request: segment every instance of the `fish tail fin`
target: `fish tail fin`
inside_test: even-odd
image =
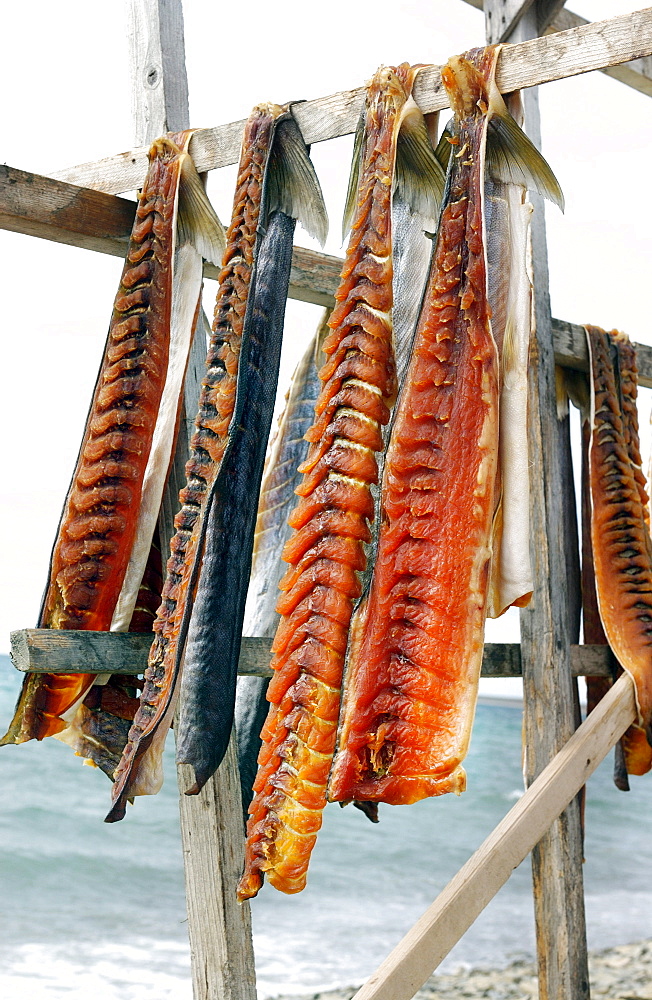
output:
[[[289,112],[278,119],[275,131],[266,179],[267,189],[267,216],[277,210],[297,220],[311,237],[315,237],[323,247],[328,233],[328,219],[321,187],[298,124]]]
[[[202,181],[190,156],[186,154],[182,159],[178,199],[177,230],[177,247],[189,242],[203,258],[219,266],[226,246],[225,231],[208,198]]]
[[[507,183],[515,183],[537,191],[541,196],[548,199],[558,206],[564,212],[564,197],[559,184],[547,161],[521,128],[501,100],[502,108],[495,108],[488,124],[486,154],[489,170],[494,179]]]
[[[452,117],[447,123],[444,128],[435,147],[435,156],[440,164],[444,172],[447,171],[449,162],[451,157],[452,147],[454,140],[454,120]]]
[[[445,171],[432,146],[425,119],[414,98],[410,97],[406,102],[401,113],[397,142],[395,181],[395,192],[413,211],[436,225],[445,185]]]

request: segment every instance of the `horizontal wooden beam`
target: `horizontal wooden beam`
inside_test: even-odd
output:
[[[460,870],[367,982],[355,995],[353,1000],[410,1000],[550,827],[636,717],[634,687],[629,675],[625,673],[525,792],[485,841]]]
[[[25,629],[11,632],[11,658],[15,667],[22,672],[49,673],[98,673],[143,674],[152,639],[151,634],[98,632],[66,630]],[[482,677],[517,677],[521,675],[520,648],[518,643],[494,644],[485,644],[482,671]],[[612,658],[608,646],[587,646],[571,647],[572,666],[575,675],[611,676]],[[239,670],[240,675],[270,676],[271,638],[245,637],[242,642]]]
[[[612,66],[599,67],[601,72],[648,96],[652,96],[652,59],[649,55]],[[543,29],[546,35],[583,26],[592,22],[566,9],[562,9],[556,13],[548,25]],[[465,0],[465,2],[479,10],[483,10],[483,0]]]
[[[0,228],[7,230],[114,255],[124,257],[135,214],[135,202],[107,194],[101,191],[74,185],[5,165],[0,165]]]
[[[507,47],[502,51],[497,72],[497,84],[502,92],[509,92],[647,57],[652,55],[652,8],[600,22],[590,23]],[[364,98],[364,89],[360,87],[296,105],[295,114],[307,143],[313,143],[352,133],[355,129]],[[141,186],[147,169],[147,147],[142,146],[114,156],[61,170],[52,175],[58,179],[114,194],[134,190]],[[237,162],[244,122],[240,121],[195,132],[189,148],[199,171],[207,171]],[[414,98],[425,113],[440,110],[449,106],[438,66],[428,66],[418,75]]]
[[[130,200],[6,166],[0,166],[0,228],[119,256],[124,256],[135,213],[135,203]],[[291,298],[332,308],[334,295],[339,283],[343,259],[295,246],[293,254],[289,294]],[[553,335],[556,362],[562,366],[588,371],[588,358],[585,334],[582,326],[553,318]],[[652,388],[652,347],[636,344],[640,385]],[[205,264],[205,276],[215,280],[220,270],[212,264]]]

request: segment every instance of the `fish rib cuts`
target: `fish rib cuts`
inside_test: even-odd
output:
[[[306,435],[312,446],[300,470],[305,476],[296,491],[301,498],[288,523],[296,530],[284,548],[283,559],[291,565],[280,584],[282,595],[277,606],[281,619],[272,647],[274,675],[268,688],[269,714],[261,734],[262,745],[248,824],[245,871],[238,888],[239,899],[255,896],[265,875],[276,888],[293,894],[305,886],[307,867],[326,801],[325,789],[334,746],[347,635],[354,602],[361,594],[360,572],[366,568],[364,543],[370,541],[374,504],[371,488],[379,476],[375,453],[383,448],[382,426],[388,422],[397,389],[392,337],[392,275],[391,204],[398,132],[417,71],[404,64],[396,69],[381,68],[368,87],[352,231],[324,350],[328,358],[319,375],[324,384],[315,407],[316,420]]]
[[[386,460],[382,494],[382,523],[370,592],[356,613],[351,636],[337,750],[329,783],[329,799],[369,798],[397,804],[413,802],[425,796],[463,790],[466,778],[461,763],[473,715],[476,686],[481,664],[492,521],[496,505],[499,376],[497,348],[492,335],[487,298],[482,203],[484,160],[481,144],[486,119],[482,112],[483,82],[477,71],[466,63],[464,91],[448,67],[441,71],[458,123],[446,197],[406,382],[396,413]]]
[[[587,327],[592,379],[589,467],[591,494],[591,535],[598,605],[603,627],[610,646],[622,667],[632,676],[636,689],[638,718],[622,739],[627,773],[637,775],[647,773],[652,767],[651,727],[652,713],[652,543],[650,539],[645,481],[641,468],[636,410],[636,371],[634,350],[623,334],[608,334],[596,327]],[[620,394],[611,351],[617,352]]]
[[[178,649],[178,636],[192,589],[191,574],[199,541],[202,507],[225,450],[229,426],[235,402],[240,345],[253,259],[264,158],[254,139],[261,122],[249,120],[243,143],[243,154],[240,161],[231,223],[227,231],[227,243],[219,279],[219,289],[194,433],[190,443],[190,457],[186,465],[187,485],[179,492],[181,508],[175,518],[175,533],[171,540],[161,605],[154,627],[155,638],[149,656],[140,708],[136,714],[125,751],[116,771],[112,807],[106,821],[114,821],[124,816],[127,798],[145,788],[157,788],[161,781],[160,766],[155,766],[153,776],[141,760],[158,730],[162,731],[161,749],[176,706],[177,678],[182,650]]]
[[[318,184],[297,126],[287,108],[265,103],[255,108],[245,127],[232,220],[229,230],[196,426],[186,471],[189,482],[180,495],[182,508],[176,519],[167,576],[138,712],[117,774],[109,822],[122,819],[129,795],[156,793],[162,781],[161,753],[177,700],[186,640],[187,679],[180,722],[179,755],[194,767],[196,781],[190,793],[197,792],[220,761],[231,727],[240,632],[240,594],[243,612],[250,558],[249,525],[253,536],[257,498],[256,468],[262,469],[267,432],[272,413],[296,213],[315,235],[324,239],[325,215]],[[211,653],[219,634],[225,681],[220,691]],[[222,617],[214,609],[226,583],[230,612]],[[209,581],[204,569],[219,560],[217,577]],[[217,709],[202,696],[207,684]],[[201,606],[201,614],[191,617],[196,596]]]
[[[149,152],[150,165],[136,209],[136,217],[110,325],[103,361],[98,377],[77,464],[65,504],[51,560],[49,581],[39,619],[40,628],[104,630],[114,627],[113,618],[140,529],[141,490],[149,472],[149,457],[168,375],[174,270],[180,190],[184,184],[202,186],[186,151],[192,131],[158,138]],[[61,717],[71,710],[94,681],[94,674],[28,676],[12,725],[3,742],[39,739],[62,732],[68,723]],[[123,627],[128,628],[150,545],[153,522],[148,537],[140,539],[144,553]],[[178,400],[169,401],[174,424]]]

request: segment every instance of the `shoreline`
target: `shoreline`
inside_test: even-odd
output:
[[[454,973],[434,974],[415,995],[414,1000],[537,1000],[538,990],[535,961],[523,959],[513,961],[502,969],[482,967],[460,970]],[[652,938],[589,953],[589,972],[592,1000],[652,1000]],[[318,992],[268,997],[265,1000],[351,1000],[359,986],[352,986]]]

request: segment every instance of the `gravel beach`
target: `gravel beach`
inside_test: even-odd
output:
[[[528,1000],[537,998],[537,981],[534,962],[516,961],[501,970],[478,968],[451,974],[434,975],[415,996],[415,1000]],[[611,1000],[652,1000],[652,939],[616,947],[590,954],[589,963],[592,999],[607,998]],[[318,993],[313,992],[291,997],[277,997],[273,1000],[351,1000],[358,987],[350,987]]]

